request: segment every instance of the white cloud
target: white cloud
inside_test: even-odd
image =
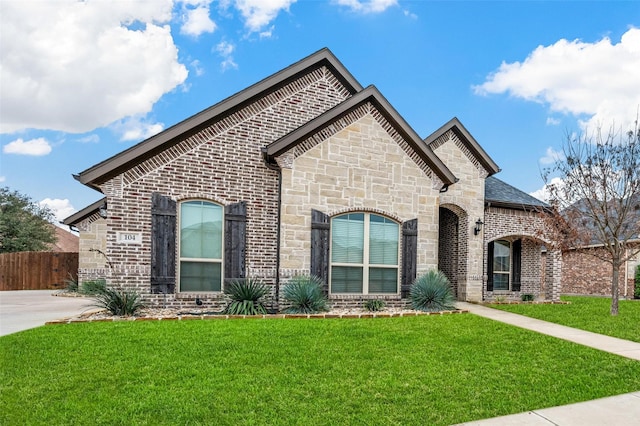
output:
[[[608,37],[591,44],[579,40],[569,41],[563,39],[550,46],[539,46],[522,62],[502,63],[497,71],[489,75],[484,83],[473,87],[477,95],[508,93],[515,97],[548,105],[551,112],[557,112],[582,117],[587,116],[587,120],[581,121],[583,128],[608,127],[613,123],[626,125],[635,119],[640,99],[640,28],[630,28],[621,38],[619,43],[614,44]]]
[[[76,212],[76,209],[72,205],[68,199],[54,199],[46,198],[38,203],[42,207],[48,207],[54,214],[55,218],[57,222],[61,221]]]
[[[3,153],[8,154],[26,155],[35,156],[44,156],[49,154],[52,149],[48,141],[44,138],[38,138],[25,141],[21,138],[20,138],[6,144],[3,148]]]
[[[370,0],[366,1],[358,0],[335,0],[335,3],[341,6],[345,6],[349,8],[353,11],[367,14],[368,13],[379,13],[383,12],[390,7],[397,5],[397,0]],[[406,16],[406,10],[405,13]]]
[[[551,147],[548,147],[544,156],[539,159],[539,162],[544,165],[549,165],[565,159],[564,153],[561,151],[557,151]]]
[[[232,68],[237,70],[238,66],[235,62],[233,57],[233,53],[235,49],[235,45],[232,44],[225,41],[222,41],[215,46],[215,51],[219,53],[219,54],[223,59],[221,66],[223,70],[225,70]]]
[[[140,141],[151,137],[161,132],[164,128],[164,123],[153,123],[148,121],[141,117],[135,116],[137,117],[130,117],[120,121],[112,126],[113,130],[121,134],[120,141]]]
[[[184,23],[181,27],[180,31],[184,34],[190,35],[196,37],[206,32],[209,33],[213,33],[216,28],[216,24],[211,20],[210,15],[209,0],[204,0],[202,1],[189,1],[185,2],[185,8],[183,18]],[[195,5],[195,8],[187,8],[187,4],[191,5]]]
[[[288,12],[290,5],[296,2],[296,0],[234,0],[234,6],[240,12],[245,21],[245,26],[252,32],[259,32],[269,25],[278,15],[283,10]]]
[[[2,183],[6,181],[6,177],[4,176],[0,176],[0,183]]]
[[[190,65],[194,71],[196,75],[197,76],[201,76],[205,73],[205,69],[203,68],[201,63],[199,60],[195,59],[196,60],[191,61]]]
[[[541,188],[528,194],[534,197],[545,202],[549,202],[551,197],[550,192],[548,186],[553,185],[561,189],[564,185],[564,181],[559,177],[555,177],[550,180],[548,184],[546,184]]]
[[[114,2],[63,0],[51,1],[38,0],[3,2],[0,24],[0,36],[3,40],[0,61],[2,69],[0,83],[3,92],[0,102],[0,132],[13,132],[27,128],[58,130],[79,133],[90,131],[130,115],[147,113],[161,96],[184,82],[188,73],[184,65],[178,62],[178,52],[171,35],[169,26],[173,5],[172,0]]]
[[[84,137],[77,139],[78,142],[85,143],[96,143],[100,142],[100,138],[99,135],[95,134],[91,134]]]

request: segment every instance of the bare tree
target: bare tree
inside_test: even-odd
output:
[[[634,129],[626,132],[616,131],[613,125],[606,133],[600,128],[593,134],[585,133],[567,135],[563,148],[563,156],[557,159],[553,166],[543,171],[543,178],[550,196],[551,214],[545,214],[549,236],[561,250],[580,248],[612,265],[611,290],[611,315],[618,315],[620,267],[640,251],[640,168],[640,131],[637,118]],[[553,176],[561,179],[549,179]]]

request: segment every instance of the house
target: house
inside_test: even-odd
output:
[[[598,233],[595,222],[591,219],[586,201],[582,200],[571,205],[568,209],[578,217],[571,216],[574,221],[581,222],[580,229],[583,233],[584,242],[563,251],[562,294],[611,296],[612,292],[611,288],[613,267],[610,253],[602,243],[602,239],[596,237]],[[636,193],[628,199],[616,200],[606,207],[608,215],[603,215],[598,211],[598,218],[612,217],[612,226],[618,233],[618,241],[626,241],[623,256],[624,260],[618,272],[618,290],[620,298],[634,298],[636,269],[640,266],[640,193]],[[616,212],[627,210],[620,228],[616,228],[617,218]]]
[[[545,205],[492,176],[501,170],[456,117],[423,140],[374,86],[363,87],[328,49],[324,49],[142,142],[78,174],[76,180],[102,193],[104,197],[63,222],[80,230],[80,280],[105,277],[109,282],[139,291],[149,305],[188,306],[198,299],[213,307],[225,306],[224,284],[236,278],[258,277],[271,288],[268,304],[278,308],[280,287],[297,274],[314,274],[322,279],[332,306],[354,306],[369,298],[383,298],[389,306],[405,306],[411,284],[417,275],[434,268],[442,269],[451,280],[458,300],[479,301],[497,297],[518,298],[525,292],[547,299],[559,298],[561,254],[544,250],[545,242],[539,239],[539,209]]]

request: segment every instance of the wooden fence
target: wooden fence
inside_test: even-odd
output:
[[[66,286],[65,281],[71,277],[77,280],[78,262],[78,252],[19,252],[0,254],[0,291],[13,290],[62,289]]]

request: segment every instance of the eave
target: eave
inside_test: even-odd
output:
[[[230,115],[236,111],[297,79],[301,76],[321,67],[326,66],[352,94],[362,90],[362,86],[333,54],[329,49],[324,48],[315,53],[272,75],[201,112],[192,116],[152,137],[147,139],[128,149],[74,176],[80,182],[99,191],[99,184],[118,174],[131,168],[149,158],[165,150],[207,127],[212,123]]]
[[[501,170],[497,164],[491,158],[470,133],[462,124],[457,117],[454,117],[434,132],[423,141],[429,146],[437,139],[449,131],[453,131],[463,142],[487,172],[489,176],[497,173]]]

